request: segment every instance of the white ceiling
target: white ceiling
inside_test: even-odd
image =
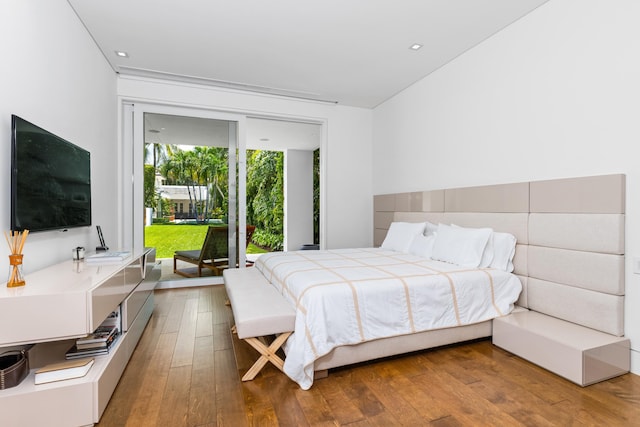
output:
[[[370,108],[378,105],[533,10],[548,0],[240,0],[68,0],[116,72],[124,74],[154,76],[248,90],[335,102],[346,105]],[[420,50],[412,51],[408,47],[415,43],[424,44]],[[119,58],[114,51],[127,51],[129,58]]]
[[[71,5],[115,71],[122,74],[146,76],[339,103],[343,105],[372,108],[388,99],[549,0],[225,0],[67,0]],[[177,145],[215,145],[217,140],[226,140],[226,123],[211,120],[159,115],[146,115],[146,141]],[[249,119],[247,129],[247,148],[280,150],[289,149],[315,150],[320,144],[320,125]],[[424,45],[418,52],[408,48],[415,42]],[[130,57],[119,58],[115,51],[126,51]]]

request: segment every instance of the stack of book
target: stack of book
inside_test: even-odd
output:
[[[76,340],[75,344],[66,352],[66,359],[75,359],[93,356],[108,354],[111,347],[116,342],[119,335],[120,325],[120,318],[119,311],[114,311],[94,332]]]
[[[118,307],[118,309],[114,311],[102,322],[100,326],[117,326],[119,330],[120,328],[121,323],[120,318],[120,307]]]

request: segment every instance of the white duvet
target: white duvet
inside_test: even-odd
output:
[[[472,324],[508,314],[511,310],[521,291],[521,283],[515,275],[494,269],[471,269],[389,250],[371,248],[322,251],[306,251],[271,253],[260,256],[255,265],[265,276],[296,308],[295,331],[286,343],[285,373],[305,390],[313,384],[314,361],[339,346],[355,344],[370,340],[436,329]]]

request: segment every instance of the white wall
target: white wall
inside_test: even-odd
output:
[[[640,64],[640,2],[633,0],[552,0],[374,110],[373,194],[615,173],[624,173],[627,177],[626,254],[626,333],[632,343],[632,371],[640,374],[640,297],[640,276],[632,273],[631,258],[640,254]]]
[[[115,235],[116,229],[114,200],[116,192],[113,176],[116,166],[115,142],[117,138],[116,75],[65,0],[8,0],[3,2],[0,17],[0,55],[2,62],[0,69],[0,174],[0,227],[4,232],[10,229],[10,170],[11,114],[15,114],[90,151],[92,162],[92,204],[93,224],[102,224],[108,242]],[[50,231],[30,234],[25,245],[24,270],[28,273],[71,257],[71,249],[77,246],[95,247],[98,239],[94,227],[86,227],[65,232]],[[0,247],[0,283],[4,282],[8,274],[8,248],[3,238]]]
[[[324,236],[327,248],[372,246],[372,174],[371,147],[372,111],[368,109],[349,107],[331,104],[281,98],[266,95],[246,93],[203,86],[150,79],[120,76],[118,80],[118,94],[122,102],[143,102],[187,106],[196,109],[210,109],[262,117],[281,117],[292,120],[307,120],[311,122],[326,122],[326,147],[323,147],[321,165],[325,178],[321,185],[325,187],[326,199],[321,201],[321,209],[326,209]]]
[[[313,165],[313,151],[303,150],[286,150],[284,154],[284,222],[285,234],[284,250],[299,250],[303,244],[313,244]]]

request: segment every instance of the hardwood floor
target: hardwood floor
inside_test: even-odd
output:
[[[640,425],[640,377],[630,374],[584,388],[580,387],[504,351],[494,346],[487,340],[422,352],[332,371],[328,378],[316,381],[310,390],[304,391],[270,364],[251,382],[241,383],[240,378],[257,358],[257,352],[231,335],[232,316],[230,308],[225,305],[226,295],[223,285],[210,287],[157,290],[155,311],[98,426],[307,426],[481,426],[559,426],[582,425],[612,426]],[[234,355],[235,346],[239,368]]]

